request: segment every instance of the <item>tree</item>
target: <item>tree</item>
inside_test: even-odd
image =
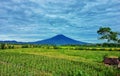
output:
[[[109,37],[111,41],[116,42],[118,41],[118,33],[116,32],[112,32],[111,30]]]
[[[120,43],[120,37],[118,40],[118,43]],[[120,32],[118,32],[119,37],[120,36]]]
[[[116,32],[111,31],[111,28],[107,27],[100,27],[98,31],[96,32],[100,35],[102,36],[98,39],[106,39],[108,41],[106,42],[114,41],[112,42],[117,42],[118,40],[118,33]]]
[[[5,49],[6,48],[4,43],[1,44],[1,49]]]
[[[112,28],[106,27],[100,27],[98,31],[96,32],[100,35],[102,36],[98,39],[107,39],[108,43],[110,41],[109,37],[111,29]]]

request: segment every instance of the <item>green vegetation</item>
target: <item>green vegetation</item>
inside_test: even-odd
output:
[[[14,49],[14,45],[12,44],[1,43],[0,45],[0,49]]]
[[[50,48],[49,46],[49,49],[44,47],[34,48],[28,48],[10,49],[0,50],[0,76],[37,76],[119,76],[120,74],[120,70],[113,66],[107,66],[103,64],[103,58],[105,55],[110,56],[115,56],[120,57],[120,52],[118,51],[107,51],[101,50],[97,51],[83,50],[78,50],[68,49],[69,46],[59,46],[60,49],[56,48],[58,49]],[[73,46],[72,48],[74,48]]]
[[[1,49],[5,49],[5,44],[2,43],[1,45]]]
[[[96,32],[100,35],[102,36],[98,39],[106,39],[107,41],[108,42],[113,41],[115,43],[119,43],[119,39],[120,40],[118,37],[119,33],[117,32],[112,31],[110,27],[100,27],[98,31]]]
[[[107,51],[120,51],[120,44],[108,43],[99,44],[95,44],[81,45],[61,45],[57,46],[53,45],[40,45],[26,44],[9,44],[5,43],[3,44],[4,43],[0,44],[0,49],[13,49],[28,48],[35,48],[50,49],[62,49],[77,50],[85,50],[100,51],[100,50]]]
[[[115,66],[104,65],[103,61],[105,57],[114,58],[118,58],[120,61],[120,43],[119,45],[120,40],[118,37],[119,34],[116,32],[111,31],[111,28],[107,27],[102,27],[96,32],[100,35],[101,35],[100,39],[105,39],[109,42],[112,41],[112,43],[95,44],[77,45],[63,45],[59,46],[51,45],[41,45],[23,44],[17,44],[1,43],[0,46],[0,76],[120,76],[120,69],[117,68],[117,65]]]

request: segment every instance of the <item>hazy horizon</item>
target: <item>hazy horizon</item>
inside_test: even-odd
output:
[[[0,41],[11,40],[13,40],[25,42],[29,42],[47,39],[59,34],[62,34],[73,39],[80,41],[91,43],[97,43],[102,42],[102,40],[98,40],[98,36],[96,31],[102,26],[105,27],[109,27],[114,31],[118,32],[120,29],[120,0],[82,0],[84,1],[78,0],[32,0],[0,0]]]

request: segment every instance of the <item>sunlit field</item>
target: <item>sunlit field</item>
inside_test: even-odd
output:
[[[120,56],[120,51],[109,51],[103,50],[99,51],[85,50],[80,50],[62,49],[56,49],[38,48],[20,48],[18,49],[8,49],[0,50],[0,76],[120,76],[120,71],[116,66],[112,66],[106,65],[103,63],[103,59],[105,55],[112,56]]]

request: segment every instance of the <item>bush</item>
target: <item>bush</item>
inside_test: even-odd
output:
[[[22,48],[29,48],[29,45],[22,45]]]
[[[2,43],[0,48],[3,49],[5,49],[6,48],[4,43]]]
[[[8,49],[14,49],[14,45],[10,45],[9,44]]]

